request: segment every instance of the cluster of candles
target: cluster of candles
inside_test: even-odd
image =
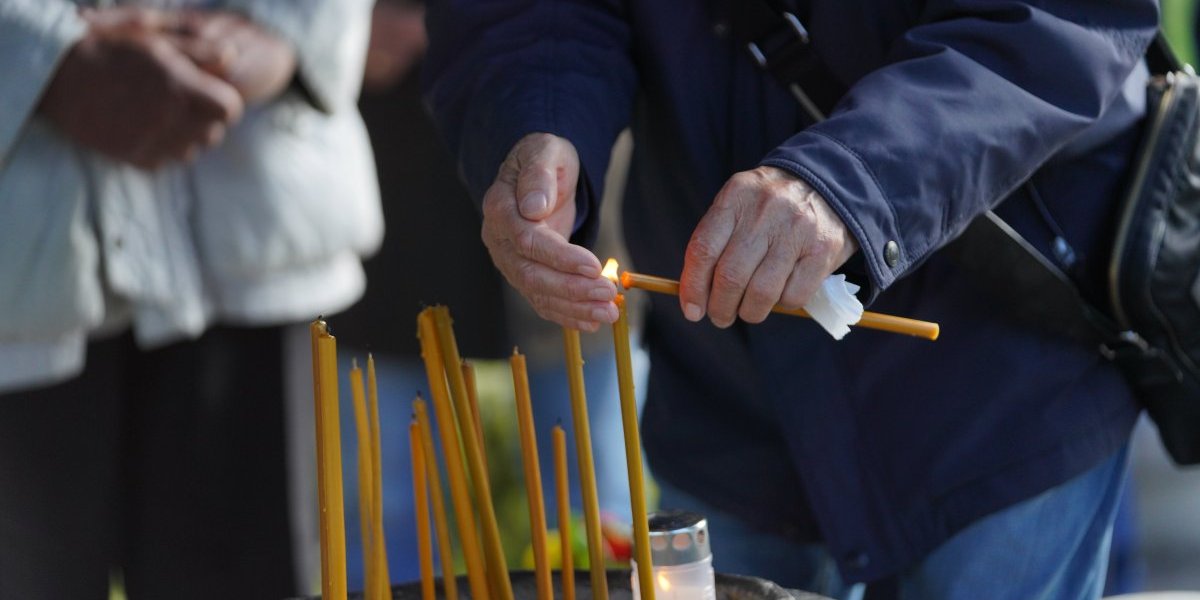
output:
[[[513,592],[492,500],[473,370],[459,355],[448,308],[438,305],[422,310],[416,322],[440,443],[471,598],[479,600],[513,600]],[[341,600],[346,599],[345,544],[338,402],[336,341],[320,318],[311,324],[320,512],[322,598]],[[365,575],[365,599],[391,598],[383,531],[378,405],[373,358],[368,357],[365,394],[361,369],[355,364],[350,373],[358,442],[358,478]],[[427,403],[417,395],[409,430],[423,600],[436,598],[430,512],[436,529],[444,598],[456,600],[457,594],[447,514]],[[631,501],[634,557],[641,600],[655,599],[651,554],[632,366],[629,324],[624,294],[617,294],[618,320],[612,325]],[[593,598],[608,600],[607,581],[585,393],[579,331],[564,328],[563,334]],[[516,348],[510,358],[531,527],[537,599],[553,599],[543,495],[525,358]],[[573,600],[575,588],[571,554],[565,432],[559,424],[552,431],[559,532],[561,536],[563,599]],[[866,313],[862,325],[936,340],[938,325],[904,318]],[[603,273],[621,288],[636,287],[662,293],[678,293],[678,282],[627,272],[618,277],[616,261],[608,260]],[[778,311],[805,317],[800,311]]]

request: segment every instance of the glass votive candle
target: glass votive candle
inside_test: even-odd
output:
[[[696,513],[676,510],[666,510],[648,514],[649,537],[654,585],[656,600],[716,600],[714,572],[706,518]],[[633,600],[641,600],[636,560],[631,560]]]

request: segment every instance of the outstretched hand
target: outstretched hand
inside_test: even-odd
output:
[[[697,322],[707,314],[717,327],[729,327],[737,317],[751,323],[762,322],[776,303],[790,309],[801,308],[812,297],[826,277],[848,260],[859,248],[840,218],[823,197],[800,179],[775,167],[763,166],[735,174],[721,190],[695,230],[687,248],[680,289],[680,305],[686,319]]]
[[[540,316],[564,326],[585,331],[596,331],[600,322],[611,323],[617,319],[615,284],[601,276],[601,263],[589,250],[568,242],[575,220],[575,196],[580,168],[578,155],[570,141],[550,134],[536,133],[524,137],[513,147],[484,198],[482,238],[494,262],[505,277],[531,304]]]

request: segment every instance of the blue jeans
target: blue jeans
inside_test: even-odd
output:
[[[1050,490],[987,517],[962,530],[908,570],[898,575],[894,584],[899,598],[906,600],[1010,598],[1014,600],[1099,599],[1103,587],[1114,518],[1127,471],[1127,447],[1090,470]],[[843,582],[830,555],[821,545],[796,543],[778,536],[751,529],[728,514],[715,509],[665,483],[660,483],[662,506],[695,510],[709,517],[715,569],[722,572],[756,575],[791,588],[803,589],[845,600],[862,598],[864,587]]]

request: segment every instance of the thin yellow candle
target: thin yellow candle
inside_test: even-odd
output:
[[[514,385],[522,460],[530,516],[537,596],[539,600],[552,600],[553,596],[550,567],[548,563],[546,521],[543,493],[536,438],[525,357],[514,348],[510,361]]]
[[[347,596],[345,564],[345,533],[338,403],[338,377],[336,361],[336,340],[328,331],[326,323],[319,319],[310,325],[314,357],[313,366],[317,440],[319,509],[322,567],[322,597],[326,599],[345,600]]]
[[[422,595],[422,600],[436,600],[436,594],[434,577],[432,547],[426,468],[418,423],[414,418],[409,427],[409,435],[417,535]]]
[[[312,368],[314,392],[314,412],[317,459],[319,518],[321,577],[323,595],[327,590],[327,585],[330,580],[329,571],[330,562],[329,553],[329,541],[327,533],[327,517],[325,504],[327,500],[326,477],[324,469],[325,440],[322,400],[318,338],[326,332],[326,323],[319,318],[310,324],[310,333]]]
[[[459,436],[446,382],[446,371],[438,345],[434,315],[430,307],[421,312],[418,320],[420,344],[438,425],[457,526],[467,568],[468,581],[472,599],[488,599],[489,593],[482,552],[476,533],[476,527],[463,466],[463,459],[459,449]]]
[[[647,514],[641,456],[641,445],[632,367],[630,332],[624,294],[617,294],[615,301],[618,311],[618,318],[613,325],[614,345],[629,483],[634,539],[634,554],[636,561],[640,596],[641,600],[655,600],[655,591],[649,542]],[[616,281],[617,263],[610,258],[604,269],[604,275]]]
[[[607,600],[608,596],[599,508],[590,435],[590,431],[583,374],[583,361],[578,330],[564,328],[564,343],[578,465],[590,567],[590,577],[593,599]]]
[[[478,391],[475,372],[473,365],[468,360],[463,360],[461,366],[467,390],[473,428],[478,441],[485,465],[488,465],[488,460],[478,400]]]
[[[937,323],[867,311],[863,312],[862,318],[853,326],[908,335],[934,341],[940,336],[940,325]],[[653,292],[671,295],[679,295],[679,281],[626,271],[620,275],[620,286],[626,289],[635,288]],[[777,305],[772,309],[773,313],[812,318],[804,309],[789,309]]]
[[[467,465],[473,482],[478,513],[481,521],[487,572],[498,600],[513,600],[512,588],[491,495],[488,471],[482,457],[478,437],[471,435],[469,400],[464,377],[461,369],[450,368],[445,370],[449,379],[455,414],[459,416],[458,425],[466,452]],[[445,365],[461,365],[461,360],[453,333],[448,309],[443,306],[433,307],[434,322],[436,327],[437,343]]]
[[[558,523],[560,542],[562,596],[563,600],[575,600],[574,568],[571,533],[569,489],[565,432],[560,423],[552,429]]]
[[[371,451],[373,506],[374,511],[372,515],[373,544],[372,553],[375,563],[376,582],[379,587],[378,592],[381,598],[391,598],[391,593],[383,515],[381,438],[377,382],[373,355],[368,354],[367,365],[367,397],[369,404],[369,422],[371,437]]]
[[[449,528],[441,482],[425,401],[418,395],[413,403],[413,412],[418,428],[433,507],[434,521],[438,543],[439,556],[442,569],[443,592],[446,600],[457,600],[457,585],[455,576],[451,540],[452,535]]]
[[[354,358],[350,372],[350,380],[357,437],[357,466],[361,539],[364,575],[364,597],[368,600],[378,600],[377,572],[374,557],[374,534],[373,523],[375,515],[372,456],[370,431],[364,394],[362,372]]]

